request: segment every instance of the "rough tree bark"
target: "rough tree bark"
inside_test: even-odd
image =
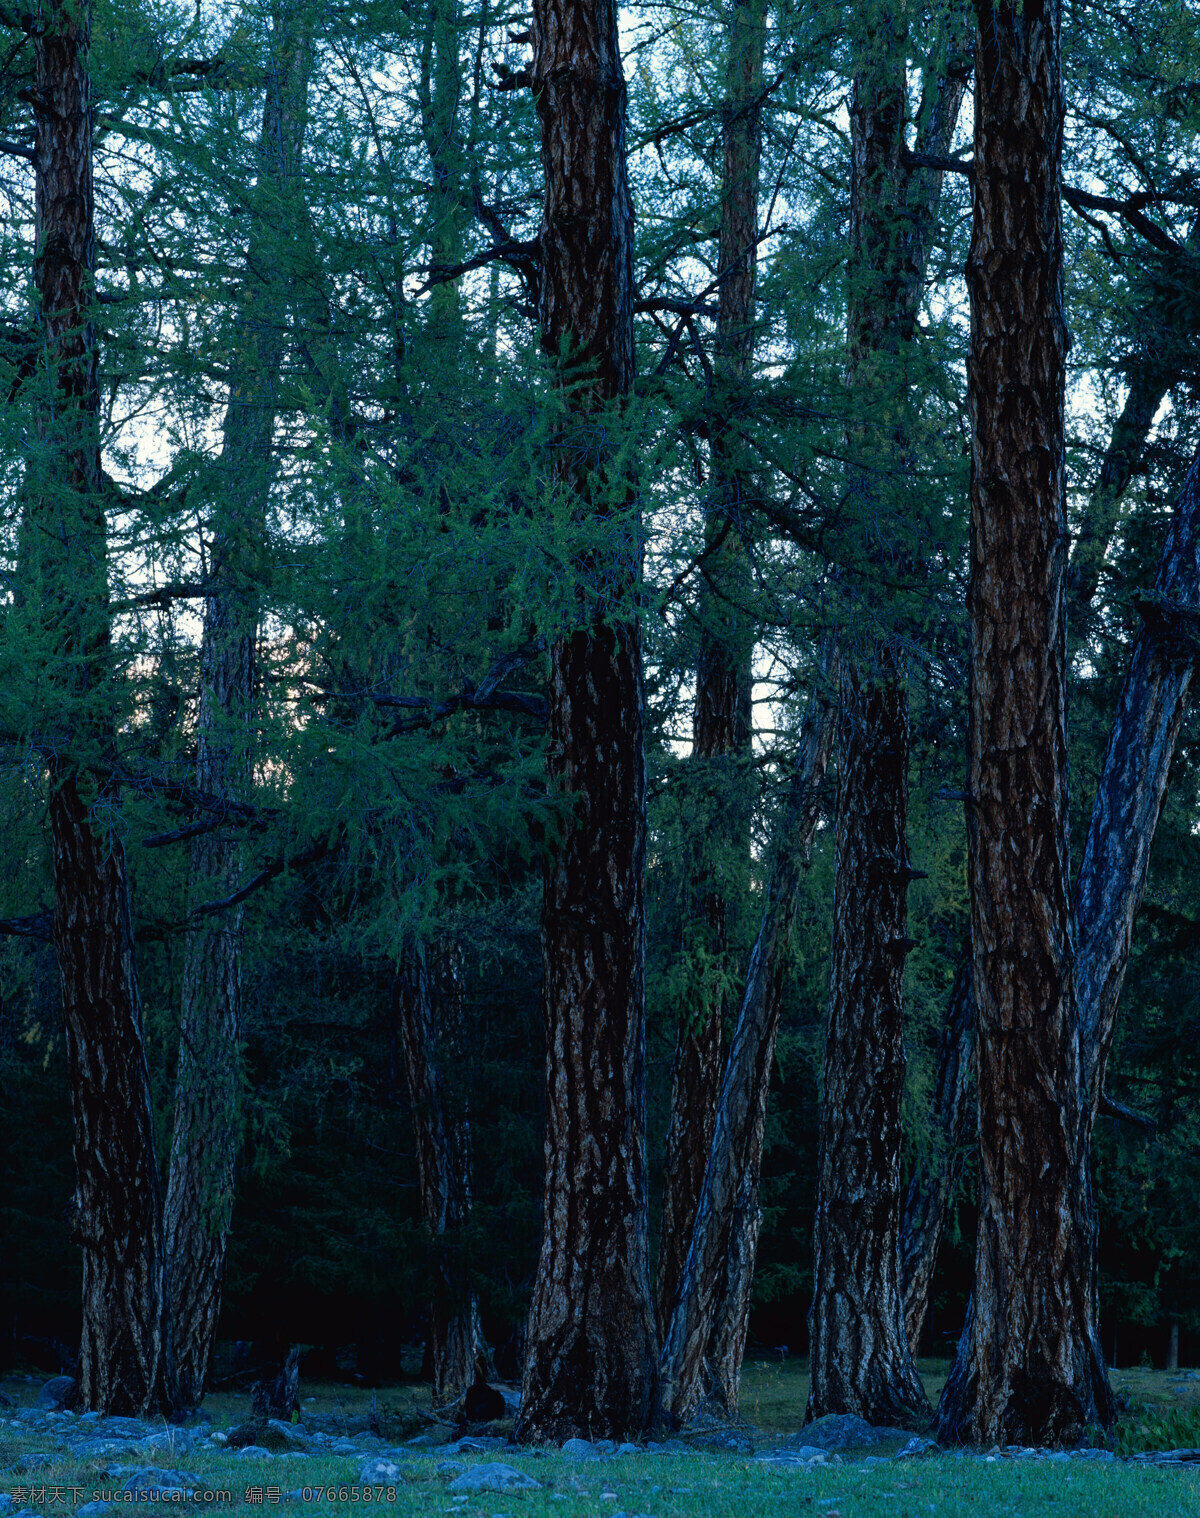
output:
[[[299,174],[311,60],[311,10],[303,1],[276,7],[261,136],[260,160],[239,310],[239,323],[212,516],[201,648],[196,785],[209,794],[236,800],[248,783],[258,610],[254,582],[262,551],[272,470],[276,398],[284,345],[287,276],[280,249],[288,227],[287,194]],[[197,1406],[203,1395],[219,1315],[241,1122],[241,907],[236,907],[192,930],[186,942],[172,1146],[165,1213],[172,1374],[180,1406]],[[198,902],[230,895],[244,876],[241,842],[216,830],[197,837],[190,848],[189,893]]]
[[[913,1356],[917,1354],[928,1310],[930,1289],[949,1202],[961,1175],[974,1107],[970,1098],[973,1063],[975,1011],[973,999],[971,963],[969,957],[960,964],[953,983],[940,1039],[935,1087],[931,1107],[932,1153],[912,1176],[905,1195],[900,1236],[900,1269],[905,1329]]]
[[[1187,334],[1163,326],[1163,304],[1150,301],[1145,319],[1155,324],[1154,336],[1143,345],[1131,370],[1129,393],[1115,424],[1073,545],[1068,574],[1068,636],[1077,640],[1087,625],[1106,550],[1118,520],[1121,499],[1141,458],[1160,403],[1181,372],[1179,355],[1186,350]],[[968,1114],[969,1063],[960,1053],[955,1035],[957,1005],[952,997],[942,1040],[932,1122],[938,1142],[929,1171],[919,1170],[909,1187],[902,1229],[902,1260],[905,1270],[905,1312],[914,1353],[925,1321],[932,1267],[943,1224],[943,1210],[960,1173],[962,1153],[959,1126]],[[1081,894],[1085,875],[1076,884],[1076,917],[1081,959],[1088,957],[1092,906]],[[1144,875],[1135,880],[1112,873],[1107,894],[1116,898],[1140,897]],[[1123,976],[1128,950],[1110,939],[1104,961],[1118,986]],[[1144,751],[1151,769],[1165,777],[1174,741],[1165,747],[1153,742]],[[1089,985],[1082,980],[1077,984],[1085,1064],[1088,1057]],[[1135,764],[1126,774],[1127,795],[1142,782]],[[1134,660],[1134,667],[1153,682],[1158,678],[1144,660]],[[1123,742],[1105,769],[1125,764]],[[918,150],[945,157],[950,145],[948,140],[942,145]],[[944,1177],[940,1169],[948,1155],[952,1171]],[[1147,710],[1153,710],[1154,698],[1147,693]],[[1194,225],[1188,243],[1198,235]]]
[[[810,1392],[807,1417],[851,1412],[876,1424],[900,1424],[929,1411],[903,1321],[898,1239],[900,1216],[900,1121],[905,1075],[902,988],[906,935],[908,718],[905,694],[898,672],[888,667],[843,673],[839,750],[834,933],[821,1114],[821,1134],[814,1236],[814,1292],[810,1318]]]
[[[710,1152],[685,1265],[663,1347],[660,1374],[660,1413],[669,1425],[679,1426],[693,1413],[708,1390],[707,1360],[721,1303],[735,1295],[747,1305],[758,1226],[757,1192],[767,1103],[788,947],[817,816],[820,789],[833,745],[836,724],[833,692],[837,690],[839,663],[836,641],[829,640],[823,649],[817,680],[802,734],[783,822],[779,829],[761,924],[750,958],[745,989],[726,1064]]]
[[[114,746],[108,675],[109,615],[98,413],[98,354],[88,306],[95,267],[89,5],[50,0],[39,8],[33,31],[37,73],[35,97],[36,245],[34,276],[45,371],[26,493],[34,582],[27,603],[51,652],[56,727],[68,730],[48,761],[55,902],[53,936],[60,974],[76,1171],[71,1221],[83,1253],[82,1331],[76,1402],[83,1409],[125,1414],[167,1408],[164,1346],[162,1216],[143,1028],[134,961],[126,866],[120,839],[98,820],[113,798],[109,771]]]
[[[1160,559],[1153,593],[1142,601],[1146,627],[1136,643],[1126,673],[1093,806],[1083,859],[1075,889],[1077,931],[1076,986],[1080,1028],[1082,1228],[1094,1230],[1090,1185],[1090,1136],[1104,1096],[1104,1073],[1116,1023],[1117,1008],[1172,757],[1187,706],[1197,657],[1192,621],[1200,610],[1200,453],[1185,478]],[[957,1181],[970,1106],[967,1100],[973,1017],[969,978],[957,976],[941,1044],[932,1123],[941,1143],[930,1167],[915,1175],[907,1193],[902,1241],[906,1320],[915,1354],[926,1312],[929,1286],[947,1198]],[[1116,427],[1096,492],[1118,488],[1109,461],[1121,452],[1135,458],[1144,438],[1126,453],[1119,439],[1128,435],[1128,408]],[[1095,1237],[1092,1233],[1092,1313],[1096,1313]],[[1097,585],[1073,584],[1074,597],[1091,596]],[[1106,1415],[1104,1389],[1099,1388],[1096,1402],[1102,1420]]]
[[[1059,0],[977,1],[974,223],[968,273],[972,328],[968,375],[973,434],[969,615],[971,637],[970,868],[981,1179],[974,1293],[966,1327],[936,1417],[940,1439],[1042,1445],[1071,1437],[1103,1411],[1104,1366],[1094,1367],[1087,1241],[1077,1222],[1075,1193],[1079,1177],[1079,1050],[1066,802],[1064,393],[1067,332],[1062,303],[1061,162],[1063,110]]]
[[[903,970],[907,950],[906,899],[911,870],[906,839],[908,734],[907,690],[890,639],[881,635],[864,658],[845,660],[842,676],[834,926],[814,1241],[814,1291],[810,1319],[810,1417],[850,1412],[877,1423],[895,1423],[929,1412],[905,1325],[900,1246],[900,1114],[904,1085]],[[875,468],[853,470],[850,491],[867,530],[886,540],[886,504],[879,499],[878,475],[899,466],[905,442],[898,415],[903,393],[903,354],[914,331],[937,220],[942,179],[935,169],[903,173],[907,40],[904,12],[873,10],[856,41],[855,81],[851,109],[851,246],[847,275],[847,383],[873,426],[851,440],[857,453],[869,448]],[[966,18],[955,12],[938,62],[926,70],[917,157],[948,151],[970,70],[965,55]]]
[[[723,1066],[723,1027],[732,1002],[729,957],[729,920],[742,887],[739,866],[750,861],[749,811],[739,795],[739,762],[750,745],[752,630],[744,603],[743,500],[747,487],[738,434],[739,397],[750,377],[754,353],[762,77],[766,27],[766,0],[750,0],[732,7],[726,69],[716,358],[717,398],[709,419],[712,471],[706,533],[706,576],[701,598],[701,631],[693,725],[693,783],[702,793],[700,853],[689,913],[701,933],[703,969],[695,984],[694,1001],[681,1016],[673,1064],[658,1267],[657,1296],[660,1328],[665,1333],[685,1260],[712,1136]],[[728,1362],[716,1377],[717,1386],[736,1389],[741,1360],[737,1329],[716,1330],[726,1346],[711,1363]],[[740,1320],[740,1302],[728,1303],[734,1320]]]
[[[454,1095],[454,1077],[446,1074],[447,1065],[460,1065],[465,1057],[462,954],[452,942],[441,942],[430,948],[418,944],[408,955],[393,992],[400,1023],[417,1158],[421,1213],[435,1246],[438,1281],[431,1307],[429,1344],[435,1407],[455,1402],[475,1381],[486,1379],[487,1357],[477,1302],[464,1270],[458,1233],[470,1220],[472,1179],[471,1136],[467,1103]]]
[[[921,1165],[910,1181],[901,1216],[899,1249],[905,1330],[915,1356],[927,1311],[928,1293],[944,1223],[945,1208],[961,1170],[965,1125],[972,1112],[968,1098],[973,1038],[973,1004],[969,999],[969,971],[964,970],[965,980],[956,976],[941,1037],[931,1124],[935,1138],[928,1165]],[[963,0],[951,0],[936,51],[924,74],[915,157],[945,159],[951,152],[962,106],[974,66],[974,23],[970,5]],[[917,166],[909,173],[906,191],[908,257],[900,320],[903,339],[912,340],[923,297],[927,266],[937,229],[943,176],[939,170]]]
[[[583,566],[614,594],[585,627],[551,643],[548,697],[551,789],[576,796],[573,816],[546,866],[542,920],[547,1076],[543,1239],[528,1326],[518,1437],[532,1441],[635,1434],[646,1428],[654,1402],[656,1339],[648,1267],[645,1143],[644,873],[646,840],[641,639],[629,602],[641,571],[637,524],[627,522],[622,483],[596,454],[593,414],[628,393],[633,381],[632,210],[625,165],[626,97],[614,0],[534,0],[532,77],[541,129],[545,192],[541,234],[540,317],[544,349],[561,367],[565,413],[555,449],[557,475],[604,542]]]

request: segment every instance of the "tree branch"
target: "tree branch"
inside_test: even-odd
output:
[[[1108,1093],[1103,1092],[1099,1104],[1099,1111],[1103,1115],[1119,1119],[1141,1128],[1152,1138],[1157,1132],[1157,1124],[1156,1120],[1129,1107],[1111,1097]]]
[[[39,913],[7,919],[0,919],[0,935],[24,937],[48,942],[52,940],[53,916],[52,911],[46,910]]]

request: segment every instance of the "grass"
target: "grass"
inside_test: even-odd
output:
[[[280,1508],[316,1514],[323,1510],[382,1507],[395,1518],[460,1513],[472,1518],[616,1518],[617,1513],[663,1518],[963,1518],[1200,1518],[1200,1472],[1115,1463],[985,1461],[952,1453],[899,1464],[844,1463],[812,1471],[764,1466],[749,1458],[700,1453],[578,1462],[550,1452],[457,1457],[463,1465],[499,1458],[541,1482],[539,1491],[453,1495],[436,1467],[445,1457],[436,1450],[406,1462],[394,1493],[354,1495],[359,1460],[328,1456],[260,1461],[199,1449],[175,1461],[213,1487],[231,1490],[232,1502],[219,1510],[245,1518],[271,1510],[270,1488],[281,1493]],[[1114,1374],[1114,1387],[1132,1403],[1117,1433],[1132,1445],[1141,1431],[1190,1429],[1200,1414],[1200,1382],[1180,1383],[1161,1372],[1131,1371]],[[102,1475],[107,1460],[78,1462],[66,1457],[19,1478],[10,1470],[19,1455],[45,1448],[45,1438],[3,1427],[0,1437],[0,1491],[26,1490],[18,1499],[47,1515],[66,1514],[68,1504],[28,1500],[28,1488],[83,1487],[83,1502],[121,1483]],[[743,1393],[744,1415],[768,1436],[797,1432],[808,1388],[804,1362],[755,1361],[746,1366]],[[370,1393],[353,1387],[304,1385],[300,1413],[361,1419],[370,1405]],[[379,1411],[386,1419],[407,1422],[428,1400],[428,1389],[416,1383],[379,1392]],[[205,1404],[217,1428],[235,1425],[249,1413],[247,1395],[213,1394]],[[345,1500],[286,1501],[287,1490],[343,1485]],[[8,1380],[3,1388],[25,1405],[35,1400],[40,1383]],[[945,1362],[929,1361],[920,1367],[932,1396],[945,1376]]]

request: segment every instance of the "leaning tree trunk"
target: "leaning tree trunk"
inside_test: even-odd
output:
[[[627,491],[596,452],[594,413],[628,393],[633,382],[632,211],[625,165],[626,97],[614,0],[534,0],[532,80],[541,128],[545,189],[541,235],[540,314],[543,346],[562,367],[564,416],[555,451],[557,479],[595,530],[597,546],[579,570],[604,586],[608,603],[589,615],[588,625],[551,643],[548,696],[551,791],[576,799],[546,870],[542,918],[547,1077],[543,1238],[528,1325],[519,1436],[530,1441],[636,1434],[646,1428],[653,1406],[657,1346],[648,1271],[645,1141],[644,874],[646,838],[641,637],[631,603],[640,572],[639,524],[628,520]]]
[[[834,739],[835,713],[831,696],[837,687],[839,662],[835,641],[825,646],[790,786],[784,821],[779,829],[760,930],[750,957],[745,990],[726,1064],[712,1142],[687,1257],[663,1347],[660,1374],[660,1412],[667,1422],[678,1427],[691,1415],[707,1392],[708,1358],[722,1301],[738,1300],[740,1316],[722,1320],[731,1325],[715,1340],[715,1347],[728,1355],[726,1334],[745,1336],[744,1317],[758,1227],[757,1191],[770,1079],[790,939],[817,814],[819,794]]]
[[[705,524],[707,557],[693,727],[693,784],[701,791],[699,859],[691,890],[688,929],[700,933],[702,971],[680,1018],[672,1075],[658,1269],[659,1325],[665,1333],[686,1257],[711,1142],[723,1067],[723,1024],[731,1009],[730,919],[745,888],[750,852],[750,814],[741,789],[746,779],[741,761],[749,751],[753,634],[745,604],[744,500],[752,493],[743,463],[738,421],[754,353],[758,195],[766,9],[764,0],[750,0],[732,8],[727,63],[727,99],[724,110],[716,365],[718,407],[708,419],[712,452],[711,507]],[[725,1341],[712,1391],[726,1412],[735,1412],[741,1356],[735,1323],[741,1320],[740,1297],[728,1302],[733,1322],[717,1332]]]
[[[970,1099],[975,1017],[970,959],[965,959],[955,974],[939,1044],[937,1071],[930,1115],[932,1142],[930,1158],[913,1175],[905,1195],[900,1236],[900,1263],[905,1329],[912,1354],[916,1357],[927,1314],[932,1281],[949,1202],[958,1184],[974,1110]]]
[[[300,0],[276,12],[261,136],[261,169],[253,200],[246,273],[239,299],[239,344],[229,360],[232,373],[212,519],[201,648],[196,786],[214,798],[236,800],[248,783],[258,609],[254,583],[262,552],[272,471],[277,388],[284,347],[285,282],[282,253],[288,232],[287,195],[299,173],[311,59],[311,14]],[[173,1137],[165,1212],[172,1368],[176,1398],[182,1407],[200,1404],[217,1329],[234,1192],[234,1169],[241,1128],[241,906],[204,918],[188,935],[185,950]],[[194,904],[234,894],[243,874],[243,850],[238,840],[213,829],[192,840],[188,891]]]
[[[487,1357],[477,1302],[463,1262],[461,1232],[470,1219],[472,1178],[471,1137],[467,1103],[455,1092],[456,1078],[446,1067],[461,1067],[465,1057],[463,969],[460,950],[450,942],[430,948],[418,944],[408,955],[393,992],[400,1023],[417,1158],[421,1215],[434,1245],[436,1281],[430,1312],[429,1344],[435,1408],[455,1402],[474,1382],[486,1379]]]
[[[742,1110],[743,1130],[719,1132],[711,1150],[719,1175],[713,1196],[719,1199],[698,1232],[688,1288],[688,1301],[682,1304],[664,1348],[664,1406],[673,1417],[686,1416],[703,1394],[708,1403],[732,1416],[737,1410],[738,1379],[749,1320],[750,1296],[759,1227],[758,1185],[770,1068],[770,1059],[755,1065],[762,1088],[748,1097]],[[888,309],[888,321],[898,321],[900,336],[910,336],[923,291],[924,274],[934,234],[942,177],[937,169],[923,169],[909,177],[905,190],[905,231],[899,240],[902,251],[893,272],[897,287],[875,309]],[[969,74],[955,28],[936,76],[922,117],[917,146],[919,155],[941,156],[947,152]],[[771,944],[782,944],[766,926],[777,905],[769,900],[753,963],[761,986],[777,984]],[[743,1017],[760,1014],[763,1027],[770,1028],[778,1009],[758,1003],[753,978],[743,1004]],[[746,1156],[741,1176],[720,1174],[735,1156]],[[696,1333],[712,1317],[707,1348],[698,1351]],[[753,1045],[742,1043],[743,1058]]]
[[[76,1400],[82,1410],[135,1414],[165,1409],[162,1219],[147,1063],[134,959],[125,857],[119,837],[97,819],[112,802],[113,717],[108,673],[109,615],[98,413],[98,355],[87,308],[95,271],[89,59],[91,6],[56,2],[43,5],[34,34],[36,62],[36,245],[34,278],[46,371],[27,488],[37,594],[28,600],[51,664],[51,687],[59,707],[48,725],[69,734],[48,760],[55,902],[53,934],[60,974],[76,1173],[71,1222],[83,1252],[82,1331]]]
[[[942,1439],[1041,1445],[1073,1437],[1103,1410],[1104,1367],[1093,1367],[1088,1241],[1077,1220],[1080,1076],[1066,798],[1064,393],[1067,333],[1062,304],[1061,164],[1063,108],[1059,0],[1025,0],[1021,5],[977,0],[974,224],[968,271],[972,326],[968,373],[973,432],[972,507],[968,608],[971,637],[970,747],[971,899],[979,1106],[980,1202],[973,1300],[958,1353],[938,1409],[937,1430]]]
[[[1121,500],[1142,455],[1155,415],[1175,376],[1156,356],[1144,355],[1132,371],[1128,395],[1117,419],[1072,550],[1068,586],[1072,613],[1085,623],[1099,585],[1104,558],[1117,523]]]
[[[1104,1094],[1104,1077],[1115,1030],[1119,998],[1131,947],[1136,914],[1143,895],[1152,844],[1165,794],[1170,765],[1187,706],[1198,657],[1194,629],[1200,610],[1200,450],[1189,468],[1163,549],[1153,590],[1140,606],[1146,626],[1136,642],[1121,691],[1093,807],[1075,898],[1080,929],[1076,970],[1080,1026],[1079,1181],[1076,1192],[1077,1224],[1088,1240],[1092,1339],[1083,1360],[1083,1372],[1096,1379],[1100,1422],[1109,1423],[1116,1412],[1104,1373],[1099,1335],[1098,1226],[1091,1181],[1091,1139]]]

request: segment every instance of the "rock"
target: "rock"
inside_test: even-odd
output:
[[[288,1425],[284,1425],[281,1420],[252,1420],[227,1431],[227,1441],[229,1446],[236,1449],[251,1446],[260,1447],[272,1452],[278,1452],[295,1447],[295,1438]],[[352,1445],[350,1452],[357,1453],[357,1449]]]
[[[443,1460],[435,1467],[435,1475],[447,1479],[458,1476],[468,1468],[462,1462],[453,1460]]]
[[[757,1456],[754,1462],[779,1466],[786,1466],[806,1470],[829,1464],[826,1451],[810,1446],[802,1446],[798,1449],[776,1449]]]
[[[200,1408],[180,1408],[172,1411],[168,1421],[173,1425],[192,1426],[201,1424],[211,1426],[212,1418],[208,1412]]]
[[[14,1506],[14,1500],[10,1493],[0,1493],[0,1518],[8,1518],[11,1513]]]
[[[273,1455],[271,1451],[261,1445],[249,1444],[238,1449],[236,1458],[272,1459]]]
[[[363,1485],[394,1485],[401,1477],[401,1469],[395,1462],[381,1457],[374,1457],[363,1464],[359,1473],[359,1483]]]
[[[572,1438],[565,1441],[561,1447],[561,1454],[571,1459],[599,1459],[599,1450],[595,1444],[582,1438]]]
[[[76,1510],[73,1518],[103,1518],[111,1512],[115,1511],[115,1504],[105,1501],[93,1501],[85,1504]]]
[[[444,1446],[444,1452],[450,1455],[467,1452],[483,1453],[491,1449],[504,1448],[508,1441],[498,1436],[469,1436],[464,1437]]]
[[[146,1423],[137,1419],[119,1416],[101,1417],[96,1430],[108,1436],[132,1440],[142,1440],[155,1431]]]
[[[884,1437],[892,1435],[895,1431],[887,1430],[887,1434],[855,1415],[837,1415],[831,1414],[818,1419],[803,1428],[802,1436],[806,1444],[828,1451],[873,1446],[881,1442]]]
[[[628,1442],[624,1442],[616,1447],[615,1454],[620,1456],[640,1453],[640,1447],[636,1444]]]
[[[731,1428],[707,1431],[702,1434],[687,1441],[690,1448],[745,1455],[752,1454],[754,1447],[752,1440],[745,1432]]]
[[[658,1455],[682,1453],[689,1453],[689,1446],[679,1439],[673,1438],[662,1442],[648,1441],[646,1448],[647,1452]]]
[[[501,1462],[488,1462],[470,1468],[449,1484],[448,1491],[455,1492],[497,1491],[506,1492],[540,1489],[541,1483]]]
[[[50,1423],[44,1411],[36,1408],[23,1408],[14,1415],[13,1421],[31,1432],[41,1432],[50,1427]]]
[[[55,1456],[47,1452],[37,1451],[24,1454],[17,1459],[15,1468],[18,1474],[23,1474],[55,1464]]]
[[[150,1434],[140,1442],[141,1448],[148,1453],[175,1456],[186,1455],[194,1443],[192,1437],[185,1429],[178,1427],[168,1427]]]
[[[142,1445],[121,1440],[101,1437],[76,1440],[71,1446],[71,1454],[80,1459],[92,1459],[116,1455],[134,1455],[142,1449]]]
[[[333,1440],[328,1447],[332,1454],[345,1456],[356,1456],[363,1453],[358,1444],[349,1438],[339,1438]]]
[[[932,1453],[937,1453],[939,1448],[936,1439],[915,1436],[910,1438],[900,1451],[893,1457],[897,1460],[913,1458]],[[1019,1452],[1023,1454],[1027,1452],[1023,1450]]]
[[[504,1400],[507,1415],[515,1417],[519,1411],[520,1403],[520,1387],[502,1385],[491,1383],[492,1387]]]
[[[76,1381],[70,1376],[57,1376],[47,1381],[41,1389],[38,1401],[38,1408],[56,1411],[60,1411],[67,1407],[76,1392]]]
[[[308,1442],[308,1433],[303,1424],[298,1423],[294,1424],[275,1419],[268,1419],[266,1427],[284,1441],[291,1449],[306,1449]]]
[[[432,1434],[424,1433],[405,1440],[406,1446],[412,1448],[421,1448],[442,1447],[447,1443],[444,1439]]]
[[[478,1382],[467,1389],[464,1397],[463,1414],[468,1423],[479,1423],[490,1422],[507,1417],[509,1410],[504,1395],[487,1383]]]
[[[160,1493],[164,1491],[187,1491],[204,1486],[200,1478],[192,1473],[179,1470],[150,1467],[143,1467],[134,1471],[125,1482],[122,1490],[132,1493]]]

